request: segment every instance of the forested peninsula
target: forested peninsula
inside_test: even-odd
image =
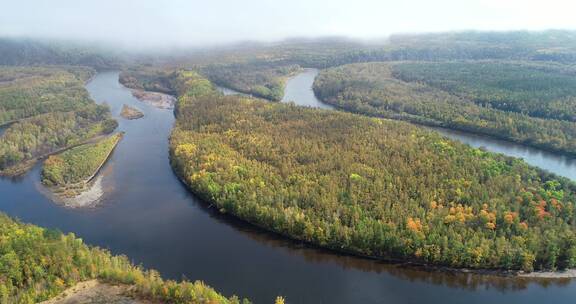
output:
[[[85,142],[97,136],[110,133],[116,128],[117,122],[111,118],[109,107],[102,105],[96,105],[90,98],[84,87],[84,83],[94,73],[93,69],[78,67],[0,67],[0,124],[10,124],[0,138],[0,175],[16,175],[24,172],[34,164],[37,159]]]
[[[98,140],[95,142],[82,145],[52,156],[48,157],[43,165],[42,172],[42,183],[50,188],[58,194],[67,197],[72,197],[78,194],[84,190],[92,178],[97,174],[99,170],[105,163],[116,146],[122,138],[123,133],[118,133],[108,137]]]
[[[174,169],[191,190],[224,212],[266,229],[292,238],[335,250],[372,257],[459,268],[517,270],[563,269],[576,266],[576,238],[573,214],[576,186],[573,182],[529,166],[523,161],[487,152],[451,141],[437,134],[406,123],[337,112],[264,102],[241,96],[222,96],[216,92],[210,82],[194,72],[180,72],[175,79],[180,95],[177,106],[177,122],[170,139],[171,162]]]
[[[224,64],[212,64],[202,68],[201,73],[210,80],[216,84],[239,92],[274,101],[280,101],[283,96],[285,83],[288,77],[301,69],[298,65],[294,65],[262,61],[255,62]]]

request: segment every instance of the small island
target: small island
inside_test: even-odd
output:
[[[48,157],[44,163],[42,171],[42,183],[51,189],[55,195],[64,198],[69,198],[77,196],[87,189],[90,183],[105,163],[118,143],[123,138],[123,133],[116,133],[116,134],[99,140],[95,142],[82,145],[52,156]]]
[[[124,118],[130,120],[138,119],[143,117],[145,115],[140,110],[125,104],[124,104],[121,111],[120,115]]]
[[[156,92],[146,91],[133,89],[131,94],[140,101],[147,103],[157,108],[164,109],[172,109],[177,100],[174,96],[162,93]]]

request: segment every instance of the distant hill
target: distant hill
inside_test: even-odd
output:
[[[107,53],[98,49],[83,45],[60,42],[52,42],[29,39],[17,38],[0,38],[0,65],[18,66],[27,65],[76,65],[89,66],[98,69],[104,69],[118,67],[121,61],[117,56]]]

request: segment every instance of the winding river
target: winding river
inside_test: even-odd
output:
[[[22,178],[0,180],[0,210],[25,221],[74,233],[89,243],[110,249],[113,253],[125,254],[136,263],[159,270],[164,277],[176,279],[185,278],[192,280],[200,279],[227,295],[235,294],[252,299],[256,303],[272,303],[276,295],[283,295],[292,303],[545,303],[569,303],[576,297],[576,283],[571,280],[540,280],[429,272],[392,265],[370,260],[335,254],[288,241],[219,214],[188,192],[173,174],[168,161],[168,139],[174,120],[172,110],[158,109],[136,100],[129,90],[118,84],[118,72],[105,72],[97,75],[86,87],[96,102],[108,102],[117,118],[123,104],[135,106],[144,112],[145,118],[130,121],[119,118],[119,130],[127,132],[103,171],[101,186],[105,191],[97,208],[69,209],[53,203],[41,190],[38,165]],[[528,161],[551,171],[574,178],[575,165],[573,161],[538,151],[498,142],[485,138],[449,132],[448,136],[492,150],[523,157]],[[288,81],[285,100],[293,100],[299,104],[324,107],[311,92],[311,85],[317,71],[307,70]]]
[[[576,181],[576,159],[529,147],[484,136],[444,128],[432,127],[425,127],[436,131],[452,139],[457,140],[477,148],[482,147],[489,151],[505,154],[510,156],[524,159],[526,162],[532,165],[571,179]],[[318,69],[305,69],[304,72],[291,79],[286,86],[286,92],[283,102],[292,101],[300,105],[328,109],[335,109],[330,105],[322,102],[316,98],[312,90],[312,85],[314,80],[318,73]]]

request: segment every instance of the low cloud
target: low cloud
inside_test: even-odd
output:
[[[473,1],[449,0],[430,1],[326,0],[299,0],[285,1],[251,0],[238,1],[234,0],[189,1],[181,0],[141,0],[137,1],[87,0],[20,0],[3,3],[0,12],[0,35],[81,40],[112,43],[119,46],[132,48],[197,46],[219,44],[248,40],[279,40],[289,37],[309,37],[331,35],[342,35],[359,38],[380,38],[396,32],[421,32],[474,29],[481,30],[514,30],[521,29],[536,30],[552,28],[576,29],[576,23],[570,13],[576,8],[570,1],[550,0],[545,2],[480,0]]]

